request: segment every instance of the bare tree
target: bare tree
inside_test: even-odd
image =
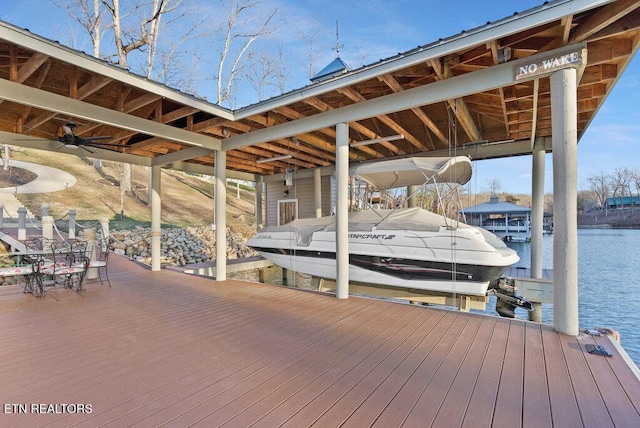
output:
[[[68,16],[84,28],[90,39],[92,44],[93,56],[97,58],[100,57],[100,47],[103,36],[108,27],[104,22],[104,15],[101,6],[102,0],[50,0],[53,4],[66,12]]]
[[[273,11],[263,20],[257,20],[251,16],[252,9],[256,9],[261,1],[241,0],[230,0],[228,4],[222,3],[227,12],[227,21],[221,25],[220,31],[224,36],[221,46],[218,50],[219,59],[215,75],[217,103],[221,104],[226,101],[230,103],[233,98],[234,85],[238,76],[242,71],[245,64],[245,60],[250,59],[256,54],[250,50],[255,41],[273,32],[270,24],[277,11]],[[252,25],[257,21],[258,25]]]
[[[604,173],[604,171],[586,178],[589,183],[589,188],[594,194],[599,207],[606,208],[606,199],[609,194],[609,176]]]
[[[499,194],[498,193],[502,188],[501,182],[497,179],[494,179],[489,182],[488,183],[488,192],[489,190],[491,196],[495,195]]]

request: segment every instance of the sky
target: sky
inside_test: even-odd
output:
[[[309,76],[331,62],[336,56],[336,21],[339,29],[340,57],[353,69],[459,33],[540,5],[542,0],[451,0],[445,3],[434,0],[305,0],[263,0],[260,7],[265,7],[265,13],[277,9],[277,31],[270,35],[263,49],[272,49],[277,45],[288,60],[287,73],[287,91],[301,88],[309,83]],[[578,148],[578,190],[588,190],[588,177],[622,168],[640,171],[640,55],[636,55],[580,141]],[[0,2],[0,19],[43,36],[88,52],[92,51],[67,15],[48,0],[23,0],[19,2]],[[488,190],[492,181],[498,180],[502,192],[517,194],[531,194],[531,156],[521,156],[512,158],[474,162],[473,177],[467,186],[470,192],[476,193]],[[238,98],[236,108],[259,102],[255,91],[246,88]],[[552,155],[547,153],[545,169],[545,193],[552,193]],[[213,83],[209,77],[198,79],[198,94],[210,99]],[[185,5],[213,8],[218,2],[210,0],[182,0]],[[309,44],[301,42],[302,36],[309,37],[313,34],[314,64],[309,64]]]

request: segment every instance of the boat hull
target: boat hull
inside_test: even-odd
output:
[[[402,222],[382,221],[372,227],[361,221],[367,214],[353,215],[349,224],[349,281],[441,292],[475,295],[485,295],[491,281],[500,277],[506,268],[519,260],[518,255],[494,235],[475,227],[460,224],[456,227],[436,225],[437,222],[444,223],[445,218],[434,214],[416,213],[398,214]],[[252,237],[247,243],[263,257],[284,268],[314,276],[335,280],[337,273],[335,242],[335,231],[331,218],[301,221],[288,227],[284,226],[265,230]],[[412,230],[401,229],[400,225],[411,225]]]
[[[506,267],[467,265],[460,265],[451,263],[415,260],[397,258],[350,254],[349,259],[349,281],[389,286],[452,293],[474,295],[485,295],[490,281],[501,276]],[[261,256],[277,265],[290,270],[322,278],[335,280],[337,269],[335,253],[326,253],[303,251],[280,251],[276,249],[254,248]]]

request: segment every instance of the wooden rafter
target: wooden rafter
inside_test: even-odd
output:
[[[594,34],[638,8],[640,4],[637,0],[619,0],[605,6],[597,13],[592,14],[584,23],[582,23],[572,30],[569,41],[571,43],[584,41]]]
[[[436,138],[446,146],[448,143],[446,136],[444,134],[422,109],[418,107],[416,107],[411,109],[411,110],[416,116],[436,137]],[[399,92],[403,90],[402,86],[399,83],[393,76],[386,74],[387,75],[380,76],[379,79],[386,84],[395,92]],[[435,145],[431,141],[431,149],[434,150],[436,149]]]
[[[455,100],[447,100],[450,107],[455,114],[458,121],[470,140],[471,141],[481,141],[481,134],[474,121],[464,100],[460,98]],[[441,80],[447,79],[453,76],[449,66],[446,61],[441,62],[436,59],[429,61],[436,74],[438,79]]]

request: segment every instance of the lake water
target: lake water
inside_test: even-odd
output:
[[[579,325],[581,329],[592,329],[598,327],[606,327],[616,330],[620,333],[622,346],[636,364],[640,366],[640,285],[637,277],[640,266],[640,257],[637,252],[640,241],[640,230],[586,229],[578,229],[579,301]],[[531,243],[508,243],[509,246],[517,251],[521,259],[517,266],[530,267]],[[553,235],[543,235],[543,269],[552,269],[553,247]],[[268,269],[266,283],[282,284],[282,270],[278,268]],[[297,275],[289,281],[289,285],[305,288],[309,287],[309,276]],[[543,304],[543,323],[553,324],[553,310],[552,305]],[[234,274],[235,278],[258,282],[257,271]],[[495,298],[491,297],[484,314],[498,316],[495,310]],[[517,308],[516,315],[520,318],[528,318],[528,312]]]

